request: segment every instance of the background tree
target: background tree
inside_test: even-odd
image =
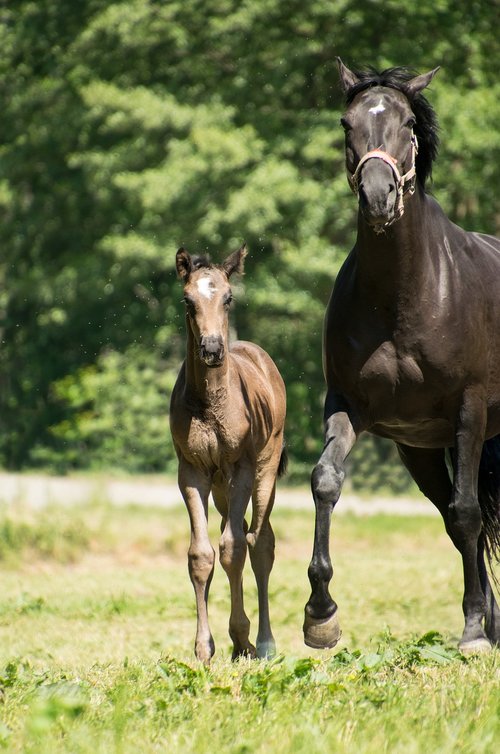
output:
[[[356,204],[345,182],[342,130],[337,126],[342,106],[334,56],[341,55],[351,67],[409,65],[420,70],[443,66],[428,95],[441,120],[442,146],[432,189],[448,213],[464,227],[499,232],[500,112],[498,5],[492,1],[410,0],[403,6],[395,0],[319,0],[306,4],[291,0],[190,0],[163,2],[151,0],[84,0],[76,4],[20,0],[1,5],[0,64],[4,96],[0,156],[1,253],[0,262],[0,461],[11,468],[43,463],[60,467],[111,465],[140,470],[171,469],[174,457],[167,429],[168,393],[184,351],[183,312],[173,266],[175,251],[180,244],[218,258],[245,239],[251,249],[244,284],[238,291],[233,323],[239,337],[255,340],[272,354],[286,379],[289,407],[287,433],[294,476],[307,475],[320,450],[322,414],[321,328],[324,309],[336,272],[354,239]],[[370,439],[353,453],[353,482],[404,488],[408,478],[395,466],[392,446]]]

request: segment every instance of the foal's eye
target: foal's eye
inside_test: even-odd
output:
[[[233,300],[233,296],[230,294],[224,298],[224,302],[223,302],[225,307],[228,308],[231,304]]]

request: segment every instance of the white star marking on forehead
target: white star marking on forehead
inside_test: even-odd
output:
[[[206,277],[198,279],[197,284],[198,290],[201,295],[210,300],[212,297],[216,289],[212,281]]]
[[[371,108],[370,108],[368,112],[374,115],[376,115],[380,113],[385,111],[385,107],[383,104],[382,99],[380,99],[379,103]]]

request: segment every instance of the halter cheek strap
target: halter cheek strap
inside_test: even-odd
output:
[[[411,196],[415,190],[415,180],[416,174],[415,159],[418,152],[418,144],[417,137],[412,132],[411,141],[411,165],[409,170],[403,175],[399,172],[397,165],[397,159],[381,149],[372,150],[366,153],[359,161],[354,173],[347,172],[347,177],[351,190],[359,197],[359,186],[361,169],[366,162],[371,159],[380,159],[390,166],[393,172],[396,184],[397,196],[396,210],[394,218],[385,225],[389,225],[399,219],[404,214],[404,194],[409,193]]]

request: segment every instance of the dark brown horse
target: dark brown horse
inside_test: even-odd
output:
[[[268,581],[274,558],[274,535],[269,519],[274,501],[277,475],[284,470],[286,462],[283,440],[286,400],[284,383],[275,365],[266,352],[252,342],[236,341],[230,347],[228,320],[232,296],[229,279],[234,272],[242,273],[247,250],[244,245],[218,266],[205,259],[193,259],[185,249],[179,249],[176,258],[177,272],[184,286],[184,300],[186,305],[187,355],[172,393],[170,413],[171,430],[179,462],[178,481],[190,517],[191,541],[188,555],[189,571],[196,598],[197,612],[196,657],[207,664],[216,649],[208,623],[207,605],[209,588],[214,569],[215,555],[207,533],[208,499],[211,491],[217,509],[221,515],[220,561],[229,579],[231,594],[230,635],[233,642],[233,658],[242,655],[268,657],[275,653],[275,644],[270,625],[268,599]],[[249,641],[250,624],[244,610],[242,574],[248,546],[258,589],[259,621],[256,648]],[[244,518],[250,497],[254,503],[249,531]]]
[[[311,478],[316,511],[314,547],[309,571],[312,593],[305,610],[304,639],[312,647],[333,647],[340,635],[336,606],[327,589],[333,573],[328,549],[331,514],[342,489],[345,460],[360,433],[366,431],[395,440],[401,459],[424,494],[439,508],[449,536],[463,558],[465,627],[459,646],[465,652],[483,651],[500,642],[500,612],[493,595],[485,565],[484,552],[498,560],[500,533],[500,243],[499,239],[465,231],[453,224],[424,187],[437,151],[437,125],[434,111],[421,93],[437,71],[415,76],[405,69],[353,72],[339,60],[340,79],[348,107],[341,122],[345,131],[346,164],[349,182],[359,201],[357,240],[338,275],[327,310],[324,333],[324,367],[327,384],[324,449]]]

